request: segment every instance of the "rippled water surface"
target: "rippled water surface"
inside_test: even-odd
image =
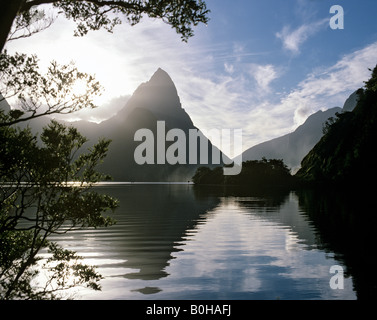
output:
[[[121,205],[114,214],[117,224],[108,228],[76,231],[62,236],[55,236],[54,240],[84,257],[86,263],[97,265],[99,271],[105,278],[101,281],[102,291],[96,292],[84,289],[76,291],[75,298],[86,299],[356,299],[353,276],[348,273],[341,254],[333,252],[321,238],[319,232],[309,217],[300,195],[294,192],[252,195],[225,194],[220,190],[199,189],[191,185],[119,185],[115,186],[98,187],[98,191],[112,195],[120,200]],[[332,290],[328,282],[332,276],[329,271],[332,265],[340,265],[345,269],[344,290]]]

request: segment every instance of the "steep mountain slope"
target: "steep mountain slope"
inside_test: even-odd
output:
[[[277,138],[259,144],[250,148],[243,153],[243,160],[259,160],[263,157],[270,159],[282,159],[294,172],[298,169],[302,160],[307,154],[321,138],[323,135],[323,126],[328,119],[335,116],[335,114],[344,111],[350,111],[355,107],[357,100],[357,95],[355,91],[347,100],[344,105],[343,109],[336,107],[323,111],[319,111],[309,116],[307,120],[293,132]]]
[[[375,180],[377,177],[377,167],[375,163],[375,146],[377,139],[377,66],[373,72],[370,80],[366,82],[365,89],[358,89],[359,100],[353,111],[339,114],[337,121],[327,128],[327,132],[302,161],[302,168],[298,171],[296,176],[304,181],[322,183],[330,182],[345,185],[354,184],[354,187],[358,188],[363,184],[370,184],[374,187]]]
[[[322,124],[329,118],[335,116],[335,112],[340,112],[342,108],[333,108],[326,111],[319,111],[311,116],[300,126],[293,132],[257,145],[247,150],[243,153],[243,160],[259,160],[263,157],[270,159],[283,159],[286,164],[293,170],[299,166],[302,159],[320,139],[322,135]]]
[[[11,108],[10,107],[8,103],[4,98],[0,92],[0,111],[9,112]]]
[[[190,180],[199,166],[204,165],[211,167],[224,165],[222,160],[219,164],[212,164],[212,148],[222,156],[221,151],[217,148],[205,137],[197,140],[196,161],[190,155],[189,130],[198,131],[190,117],[182,107],[174,82],[166,72],[159,68],[148,81],[139,86],[123,108],[114,116],[109,119],[98,124],[86,121],[68,122],[60,121],[68,125],[75,126],[89,141],[84,145],[85,149],[92,146],[101,138],[112,139],[108,154],[99,170],[112,176],[115,181],[186,181]],[[184,135],[185,148],[178,149],[172,148],[178,153],[182,151],[184,161],[180,161],[176,164],[170,164],[167,160],[162,164],[157,164],[157,144],[158,138],[157,127],[157,121],[164,121],[164,132],[159,136],[165,140],[170,129],[179,129]],[[137,164],[134,157],[135,149],[145,141],[134,141],[135,133],[140,129],[148,129],[153,135],[153,164]],[[29,126],[35,134],[41,133],[44,127],[52,120],[46,116],[18,124],[22,128]],[[201,157],[203,150],[199,146],[208,144],[207,152],[208,158],[208,163],[201,163]],[[174,137],[175,141],[165,141],[165,145],[164,150],[160,150],[160,154],[166,153],[170,146],[176,144],[178,138]],[[7,113],[10,108],[4,99],[0,105]],[[230,161],[225,155],[225,161]]]
[[[89,124],[82,122],[73,123],[79,130],[93,142],[102,137],[108,138],[112,140],[107,157],[101,167],[101,171],[108,173],[117,181],[189,181],[200,164],[200,149],[198,140],[197,159],[197,164],[189,164],[189,129],[196,129],[190,117],[182,107],[175,85],[169,75],[163,69],[158,69],[148,82],[141,84],[136,90],[123,109],[118,112],[115,116],[99,124]],[[157,164],[157,121],[165,121],[165,134],[171,129],[179,129],[185,133],[186,142],[185,157],[185,164],[170,164],[166,162],[162,164]],[[148,129],[153,133],[154,141],[154,164],[146,164],[140,165],[135,162],[134,155],[135,150],[142,142],[134,140],[135,132],[141,129]],[[208,151],[209,164],[212,160],[212,147],[216,149],[207,138],[206,140],[209,146]],[[176,141],[168,141],[165,147],[165,151]]]

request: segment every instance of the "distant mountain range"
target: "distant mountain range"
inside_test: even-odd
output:
[[[186,155],[186,164],[157,164],[156,151],[154,157],[154,164],[148,164],[140,165],[135,162],[134,155],[135,148],[143,142],[134,141],[135,132],[142,128],[149,129],[157,138],[157,121],[165,121],[165,132],[177,128],[183,131],[188,138],[190,129],[196,129],[190,117],[182,107],[175,85],[169,75],[163,70],[159,68],[147,82],[140,85],[126,104],[117,114],[109,119],[98,124],[86,121],[67,123],[78,128],[81,133],[89,139],[86,148],[94,144],[100,138],[112,139],[107,157],[99,170],[112,176],[115,181],[190,181],[199,166],[208,166],[213,167],[217,165],[200,164],[201,151],[198,143],[196,164],[189,164],[189,147],[187,142]],[[350,111],[354,108],[357,103],[358,94],[354,92],[347,100],[342,108],[337,107],[324,111],[319,111],[308,118],[303,125],[299,126],[294,132],[251,147],[243,153],[243,161],[250,160],[259,160],[263,157],[270,159],[281,159],[294,171],[299,168],[302,160],[320,139],[323,135],[322,129],[324,124],[330,117],[334,117],[336,113]],[[20,126],[31,125],[33,132],[41,132],[43,127],[51,120],[47,117],[41,117],[30,122],[20,124]],[[208,156],[209,164],[212,163],[212,147],[222,155],[222,153],[205,138],[208,143]],[[9,106],[4,99],[0,105],[3,110],[8,111]],[[175,142],[166,142],[166,150]],[[154,152],[157,148],[157,142],[154,140]],[[230,160],[224,156],[225,162]],[[219,165],[223,165],[223,161]]]
[[[169,75],[160,67],[147,82],[140,85],[122,109],[114,116],[109,119],[98,124],[84,120],[73,122],[59,121],[76,127],[89,141],[84,145],[85,149],[92,146],[101,138],[112,139],[108,153],[98,170],[111,176],[116,181],[138,181],[142,182],[169,181],[190,181],[199,166],[207,166],[211,167],[224,165],[224,161],[231,162],[225,155],[204,136],[201,139],[197,138],[197,153],[195,162],[190,155],[189,133],[191,129],[198,132],[191,119],[182,106],[175,86]],[[166,161],[162,164],[158,164],[157,158],[158,122],[164,121],[164,135],[172,129],[179,129],[185,134],[186,146],[184,154],[186,164],[170,164]],[[146,129],[152,131],[154,140],[154,164],[146,164],[140,165],[135,162],[134,150],[145,141],[134,141],[135,132],[140,129]],[[17,124],[24,129],[28,125],[35,134],[42,132],[43,128],[51,121],[48,116]],[[212,149],[220,155],[220,162],[212,165]],[[208,144],[207,152],[208,162],[201,162],[201,157],[205,150],[200,146]],[[0,108],[6,112],[10,110],[8,103],[2,98]],[[176,136],[174,141],[165,141],[165,153],[177,140]]]
[[[335,117],[336,113],[352,111],[357,103],[357,93],[353,92],[344,104],[343,108],[337,107],[332,108],[325,111],[319,111],[308,117],[308,119],[293,132],[277,138],[256,145],[244,151],[242,155],[243,161],[250,160],[259,160],[263,157],[270,159],[282,159],[289,168],[294,172],[298,170],[302,160],[321,138],[323,135],[323,127],[327,120],[332,117]]]

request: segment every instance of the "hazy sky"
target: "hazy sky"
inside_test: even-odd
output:
[[[95,31],[82,38],[73,38],[74,24],[60,17],[50,28],[28,39],[12,41],[7,45],[8,50],[37,54],[44,69],[52,59],[63,64],[74,60],[80,70],[95,75],[106,90],[98,101],[99,109],[83,112],[74,116],[98,121],[114,114],[121,108],[140,83],[147,81],[159,67],[168,72],[175,83],[183,106],[197,127],[205,129],[244,129],[244,149],[260,142],[291,132],[311,114],[319,110],[343,105],[346,98],[370,76],[369,68],[373,68],[377,63],[377,1],[369,0],[206,0],[207,5],[211,12],[209,25],[195,27],[195,36],[186,43],[166,24],[145,18],[139,25],[132,27],[125,23],[116,27],[113,34],[103,31]],[[329,12],[332,5],[341,5],[344,10],[344,29],[331,29],[329,20],[335,15]]]

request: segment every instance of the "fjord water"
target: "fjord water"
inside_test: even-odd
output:
[[[120,206],[113,215],[117,222],[112,227],[77,231],[52,238],[65,247],[77,251],[84,259],[86,263],[95,265],[104,278],[101,282],[102,291],[97,292],[85,289],[76,290],[73,297],[78,299],[274,299],[355,299],[369,290],[361,276],[362,272],[356,262],[361,260],[342,248],[344,227],[337,217],[344,209],[325,204],[323,196],[312,191],[300,192],[240,192],[233,190],[226,190],[222,187],[213,188],[199,187],[188,184],[159,184],[153,185],[121,184],[96,187],[98,191],[114,196],[120,200]],[[330,288],[330,267],[339,264],[344,270],[344,289],[334,289]],[[327,210],[334,210],[337,226],[329,224]],[[328,230],[319,230],[322,223]],[[337,233],[341,241],[336,243]]]

